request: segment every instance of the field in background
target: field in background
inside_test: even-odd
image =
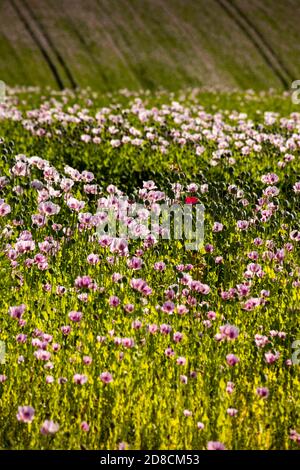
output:
[[[300,10],[299,3],[295,0],[264,1],[224,0],[88,0],[84,1],[52,0],[2,0],[0,7],[0,50],[1,78],[9,85],[48,85],[58,88],[90,86],[100,91],[111,91],[126,87],[132,89],[165,87],[171,89],[189,86],[220,86],[226,88],[289,88],[292,81],[300,77],[300,47],[299,36]]]

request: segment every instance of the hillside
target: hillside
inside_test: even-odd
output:
[[[291,82],[300,77],[300,44],[299,37],[300,9],[298,0],[260,1],[226,0],[61,0],[1,0],[0,5],[0,78],[10,85],[49,85],[57,88],[90,86],[101,91],[110,91],[126,87],[133,89],[164,87],[170,89],[177,89],[183,86],[197,86],[231,88],[289,88]]]

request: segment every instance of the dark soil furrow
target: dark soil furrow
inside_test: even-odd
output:
[[[243,13],[237,6],[227,0],[216,0],[217,2],[250,40],[263,58],[266,63],[277,77],[285,88],[289,88],[291,81],[290,76],[277,56],[274,51],[254,25]]]
[[[37,36],[27,20],[19,6],[15,0],[11,0],[11,4],[20,20],[39,49],[46,62],[54,77],[59,89],[64,89],[64,84],[55,65],[52,60],[47,51],[44,47],[38,36]]]
[[[59,51],[56,47],[44,26],[26,0],[23,0],[24,9],[25,7],[28,13],[36,24],[39,29],[41,33],[44,37],[52,50],[57,60],[61,66],[65,73],[69,81],[71,88],[75,89],[78,86],[68,66],[63,57]]]

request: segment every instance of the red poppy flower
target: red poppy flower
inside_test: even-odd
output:
[[[185,199],[185,203],[188,204],[195,204],[200,200],[196,197],[188,196],[190,197],[186,197]]]

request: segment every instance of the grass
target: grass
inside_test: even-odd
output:
[[[250,2],[221,0],[206,1],[160,0],[104,0],[72,1],[73,9],[67,0],[40,0],[12,1],[4,0],[0,7],[2,21],[0,29],[1,77],[8,85],[47,85],[61,87],[79,86],[83,87],[90,86],[96,90],[111,91],[125,87],[136,90],[141,88],[156,89],[160,87],[175,90],[190,86],[220,86],[231,89],[237,87],[241,89],[266,89],[271,86],[289,88],[292,81],[298,78],[300,63],[296,59],[299,54],[299,9],[295,0],[272,2]],[[240,12],[251,22],[254,29],[243,20],[240,13],[232,15],[228,4],[238,7]]]

